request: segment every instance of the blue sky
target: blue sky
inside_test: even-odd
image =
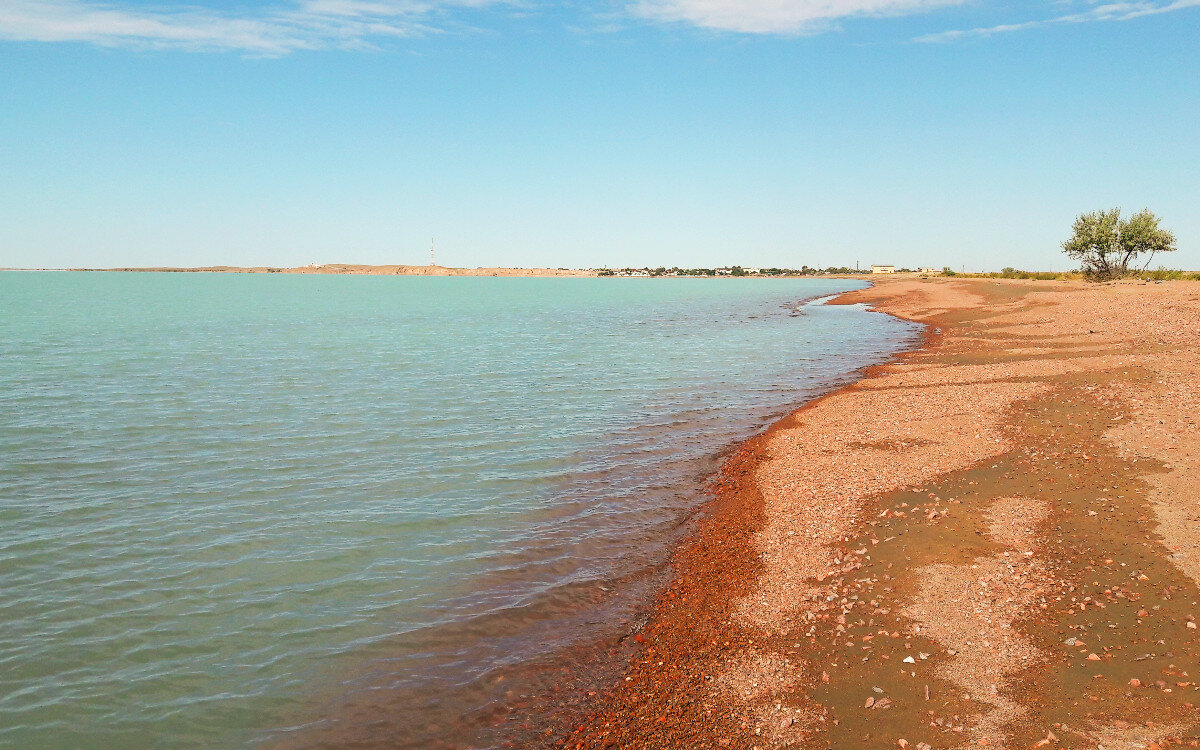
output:
[[[1152,208],[1178,236],[1180,250],[1165,265],[1200,267],[1200,0],[1103,4],[1084,0],[614,0],[584,3],[411,0],[199,0],[186,6],[118,0],[2,0],[0,15],[0,267],[427,262],[430,236],[444,265],[822,265],[886,262],[982,269],[1068,267],[1058,248],[1077,213],[1103,207]]]

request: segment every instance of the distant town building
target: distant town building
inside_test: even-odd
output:
[[[920,267],[918,270],[919,273],[924,274],[937,274],[941,272],[937,269],[932,267]]]
[[[893,265],[879,265],[873,264],[871,267],[871,274],[892,274],[896,273],[896,267]]]
[[[748,267],[743,269],[745,274],[749,274],[756,275],[761,273],[761,269],[757,268],[750,268]]]

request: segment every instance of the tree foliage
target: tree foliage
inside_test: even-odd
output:
[[[1080,262],[1085,276],[1099,280],[1118,278],[1128,274],[1130,263],[1141,256],[1148,255],[1146,266],[1155,253],[1176,251],[1174,234],[1159,227],[1160,219],[1146,208],[1126,219],[1121,218],[1119,208],[1082,214],[1075,220],[1072,237],[1061,245],[1064,251],[1071,258]]]

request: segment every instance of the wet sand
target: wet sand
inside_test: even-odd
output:
[[[1156,747],[1200,745],[1200,441],[1200,283],[1113,284],[912,278],[883,280],[836,302],[864,304],[929,326],[923,347],[788,416],[725,461],[717,493],[692,538],[674,557],[676,576],[662,594],[619,683],[560,743],[567,748]]]

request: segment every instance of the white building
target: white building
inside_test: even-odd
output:
[[[873,264],[871,267],[871,274],[892,274],[896,273],[896,267],[893,265],[879,265]]]

